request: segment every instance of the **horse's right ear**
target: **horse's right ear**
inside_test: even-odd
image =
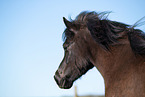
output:
[[[70,29],[74,27],[74,24],[66,19],[67,18],[63,17],[64,25],[65,23],[66,27]]]

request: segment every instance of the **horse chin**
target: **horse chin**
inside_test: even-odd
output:
[[[73,81],[69,81],[68,79],[60,78],[59,78],[56,76],[54,76],[54,78],[58,86],[62,89],[70,89],[72,87],[73,83]]]
[[[74,83],[66,80],[63,80],[62,84],[58,86],[63,89],[70,89],[72,86],[73,84]]]

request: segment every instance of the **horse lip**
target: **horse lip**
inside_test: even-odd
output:
[[[63,79],[62,82],[62,86],[61,84],[60,88],[65,89],[70,89],[72,86],[73,82],[66,80],[68,79]]]
[[[68,89],[72,87],[73,83],[72,81],[68,81],[67,79],[61,78],[57,75],[55,75],[54,78],[58,86],[63,89]]]

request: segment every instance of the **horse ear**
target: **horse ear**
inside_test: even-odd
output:
[[[63,17],[64,25],[65,23],[66,27],[70,29],[70,28],[74,28],[72,27],[74,26],[72,22],[68,21],[65,17]]]

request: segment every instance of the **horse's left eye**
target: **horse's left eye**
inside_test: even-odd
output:
[[[64,50],[67,50],[67,47],[64,47]]]
[[[63,47],[65,51],[66,51],[69,46],[69,44],[63,44]]]
[[[66,51],[68,46],[65,44],[63,44],[64,51],[65,49]]]
[[[68,46],[65,46],[63,47],[66,52],[68,47]]]

